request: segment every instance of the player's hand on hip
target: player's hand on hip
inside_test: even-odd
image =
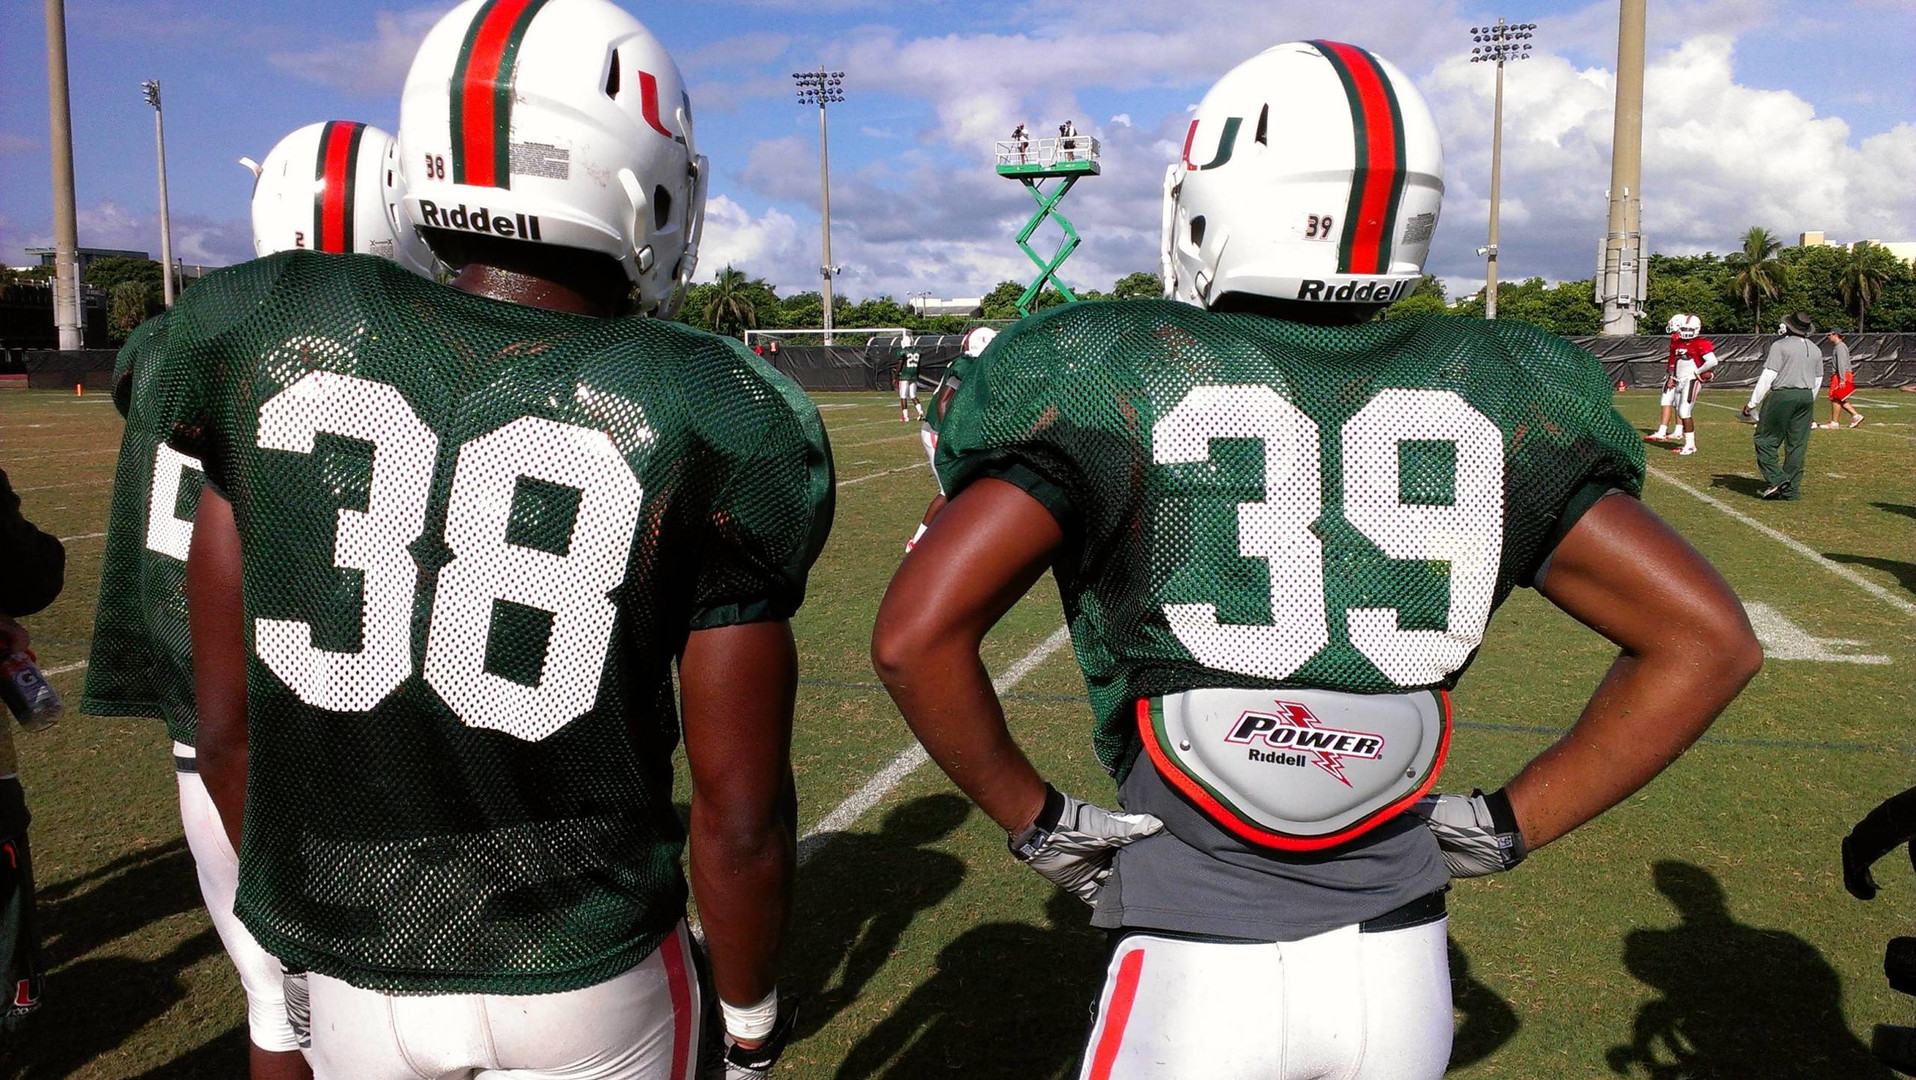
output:
[[[1500,791],[1487,795],[1476,789],[1471,795],[1431,794],[1411,806],[1410,811],[1422,817],[1437,839],[1441,855],[1452,878],[1478,877],[1513,869],[1528,855],[1528,849],[1506,796]]]
[[[1007,838],[1012,854],[1048,880],[1093,906],[1112,870],[1111,863],[1117,849],[1160,831],[1164,824],[1152,815],[1108,810],[1067,796],[1047,784],[1045,805],[1030,827]]]

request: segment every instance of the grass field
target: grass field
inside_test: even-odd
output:
[[[1506,876],[1460,883],[1449,898],[1459,1029],[1452,1072],[1467,1077],[1884,1078],[1865,1050],[1873,1022],[1910,1022],[1911,1002],[1890,992],[1880,971],[1884,942],[1911,927],[1916,880],[1892,858],[1878,868],[1886,893],[1872,905],[1849,900],[1840,887],[1838,838],[1880,798],[1911,785],[1916,609],[1916,395],[1864,392],[1862,429],[1815,433],[1804,500],[1758,502],[1749,430],[1735,420],[1740,395],[1710,394],[1699,411],[1701,454],[1679,458],[1653,447],[1647,500],[1711,557],[1751,607],[1771,659],[1702,743],[1645,793]],[[807,995],[801,1036],[777,1076],[1039,1078],[1068,1073],[1102,969],[1102,942],[1083,909],[1008,860],[1001,835],[931,767],[910,769],[910,739],[866,663],[867,633],[882,589],[933,487],[915,434],[883,396],[820,395],[838,458],[838,522],[797,625],[804,666],[796,749],[805,861],[786,991]],[[160,724],[70,716],[53,730],[18,738],[29,797],[46,949],[52,966],[45,1010],[12,1049],[3,1074],[34,1079],[243,1076],[243,999],[200,903],[179,827],[167,744]],[[106,397],[0,393],[0,457],[35,521],[69,541],[68,591],[31,623],[43,665],[71,702],[80,695],[119,420]],[[1526,591],[1495,618],[1480,659],[1454,698],[1459,723],[1446,788],[1495,787],[1567,725],[1612,657],[1610,647]],[[1059,787],[1104,800],[1112,790],[1091,757],[1081,679],[1062,639],[1056,592],[1044,585],[1015,609],[987,646],[1022,739]],[[1627,393],[1619,404],[1645,431],[1654,421],[1655,395]]]

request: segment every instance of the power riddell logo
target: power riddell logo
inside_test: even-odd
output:
[[[1386,740],[1376,733],[1327,728],[1304,704],[1279,700],[1275,712],[1246,711],[1226,736],[1226,742],[1241,744],[1261,742],[1274,750],[1269,753],[1252,748],[1253,760],[1290,765],[1314,764],[1346,786],[1352,786],[1344,772],[1344,758],[1378,760]]]

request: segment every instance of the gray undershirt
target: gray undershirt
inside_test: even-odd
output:
[[[1800,336],[1788,335],[1773,342],[1766,356],[1765,369],[1778,372],[1771,389],[1798,389],[1813,390],[1819,385],[1822,375],[1822,355],[1820,349],[1812,342]]]
[[[1141,755],[1120,789],[1120,802],[1127,811],[1149,813],[1166,822],[1165,830],[1119,850],[1115,870],[1100,898],[1092,922],[1102,928],[1132,927],[1263,941],[1293,941],[1380,916],[1450,884],[1434,837],[1415,815],[1406,813],[1328,854],[1286,853],[1249,845],[1221,829],[1166,784],[1146,755]]]

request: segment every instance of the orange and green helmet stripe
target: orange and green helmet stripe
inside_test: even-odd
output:
[[[1355,169],[1339,247],[1339,274],[1387,274],[1406,181],[1405,138],[1401,107],[1390,79],[1374,55],[1360,47],[1319,39],[1310,43],[1334,68],[1349,100],[1355,137]]]
[[[509,149],[510,116],[517,54],[531,22],[548,0],[488,0],[477,10],[463,41],[451,81],[450,107],[452,178],[455,183],[510,188]]]
[[[355,250],[355,207],[358,158],[366,125],[347,121],[332,121],[325,124],[320,136],[315,171],[313,249],[320,252],[349,253]]]

